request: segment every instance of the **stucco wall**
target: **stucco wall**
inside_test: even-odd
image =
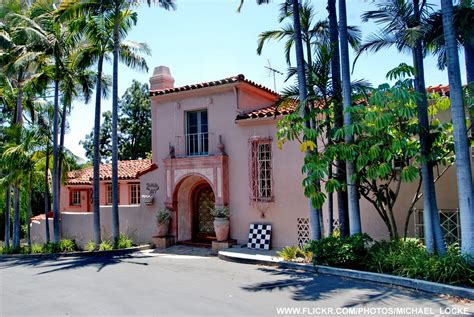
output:
[[[151,241],[151,237],[156,233],[155,216],[153,210],[146,208],[141,208],[138,206],[119,206],[120,227],[120,231],[124,233],[131,238],[137,243],[147,243]],[[65,239],[74,239],[79,247],[83,248],[87,242],[94,239],[93,213],[73,212],[62,212],[60,224],[61,232],[61,237]],[[112,208],[109,206],[103,206],[100,208],[101,230],[102,239],[110,241],[112,232],[111,225],[112,217],[111,212]],[[45,239],[44,218],[40,221],[36,221],[32,222],[31,227],[32,241],[35,243],[43,243]],[[52,237],[53,227],[52,221],[50,220],[51,237]]]
[[[256,109],[268,104],[268,96],[254,95],[251,89],[241,89],[237,99],[233,87],[221,88],[212,87],[189,92],[159,97],[152,97],[153,139],[153,159],[160,167],[154,175],[154,181],[160,184],[160,190],[157,194],[157,199],[160,204],[165,201],[165,175],[162,160],[169,156],[169,143],[174,144],[177,135],[184,135],[184,113],[191,110],[208,109],[209,131],[216,136],[221,135],[229,158],[229,182],[231,218],[231,237],[237,239],[240,244],[246,242],[249,224],[254,222],[271,223],[273,227],[273,246],[277,247],[297,243],[297,217],[308,217],[308,200],[303,196],[301,167],[303,162],[303,156],[297,143],[286,143],[281,151],[277,147],[275,136],[276,132],[276,119],[256,119],[254,124],[237,124],[235,120],[236,114],[244,109]],[[272,150],[273,154],[273,172],[275,200],[265,213],[263,219],[261,213],[249,204],[248,155],[248,139],[253,136],[273,136]],[[362,229],[377,239],[388,238],[388,232],[382,220],[368,200],[360,199],[362,223]],[[437,185],[438,203],[439,208],[457,208],[455,169],[451,168]],[[402,185],[395,212],[399,233],[403,234],[406,212],[417,186],[416,182]],[[327,203],[323,211],[325,228],[327,228]],[[409,233],[414,234],[413,215],[410,219]],[[337,218],[337,201],[334,195],[334,217]],[[188,213],[180,198],[179,208],[184,213]],[[422,209],[422,200],[415,206]]]

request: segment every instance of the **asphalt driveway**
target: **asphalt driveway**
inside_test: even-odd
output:
[[[474,316],[474,304],[367,282],[363,282],[322,275],[318,276],[290,270],[225,262],[214,257],[207,256],[206,252],[192,251],[186,256],[186,249],[177,249],[164,254],[153,251],[145,251],[126,256],[77,258],[60,258],[55,260],[35,259],[8,260],[0,259],[0,316],[62,316],[66,315],[97,316],[128,316],[132,315],[149,316],[240,316],[308,315],[317,316],[378,316],[388,314],[392,316],[432,316]]]

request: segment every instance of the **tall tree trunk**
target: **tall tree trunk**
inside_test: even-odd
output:
[[[18,179],[15,183],[14,194],[14,205],[13,226],[13,238],[12,245],[13,249],[18,250],[20,247],[20,182]]]
[[[60,239],[59,208],[59,186],[58,182],[59,178],[58,171],[58,158],[59,154],[58,143],[58,138],[59,104],[59,80],[55,78],[54,85],[54,102],[53,125],[53,185],[52,183],[53,189],[53,243],[59,243]]]
[[[349,55],[348,42],[347,25],[346,0],[339,0],[339,30],[340,36],[341,66],[342,88],[343,98],[344,120],[344,125],[347,126],[351,124],[351,115],[349,110],[352,106],[351,94],[350,71]],[[346,160],[346,178],[348,198],[349,227],[351,235],[361,233],[361,225],[359,203],[359,198],[357,185],[353,178],[355,174],[355,168],[353,160]],[[345,135],[345,140],[347,144],[353,144],[353,135]]]
[[[96,89],[95,119],[94,123],[93,156],[93,199],[94,221],[94,234],[95,242],[97,249],[101,241],[100,209],[100,138],[100,130],[101,108],[101,94],[102,86],[101,88],[103,62],[104,56],[100,56],[98,61],[98,65]]]
[[[12,245],[14,249],[18,249],[20,246],[20,225],[21,227],[20,218],[20,180],[16,180],[14,187],[14,199],[13,232],[13,236]],[[15,124],[21,128],[23,123],[22,108],[22,100],[23,90],[21,85],[22,77],[23,72],[20,70],[18,78],[18,88],[17,105],[15,117]],[[17,138],[17,144],[21,143],[20,137]]]
[[[433,167],[429,160],[429,156],[431,152],[431,142],[428,114],[428,103],[424,76],[423,53],[421,40],[417,40],[413,49],[413,60],[415,72],[414,76],[415,84],[415,91],[421,96],[417,100],[417,112],[420,129],[419,135],[420,143],[420,152],[423,159],[421,169],[423,183],[424,201],[424,213],[423,211],[425,243],[428,252],[438,251],[441,255],[445,253],[445,246],[442,234],[436,197],[436,193],[434,184]],[[415,22],[420,20],[420,15],[419,0],[413,0]]]
[[[333,93],[332,97],[334,110],[335,124],[335,129],[343,128],[342,90],[341,85],[340,58],[339,41],[339,34],[336,9],[336,0],[328,0],[328,4],[327,9],[329,14],[330,38],[332,52],[331,67]],[[347,217],[347,194],[341,187],[336,194],[338,209],[338,217],[341,235],[346,236],[349,234]],[[335,177],[342,185],[345,181],[345,171],[346,167],[344,161],[336,159],[335,166],[336,166]]]
[[[11,205],[10,207],[11,201],[10,203],[11,193],[11,187],[7,186],[5,193],[5,239],[4,239],[6,247],[10,247],[10,226],[11,222],[10,217],[10,211]]]
[[[309,34],[306,34],[307,41],[305,42],[307,57],[308,73],[312,67],[312,52],[310,38]],[[316,211],[319,216],[320,237],[324,236],[324,227],[323,212],[322,208],[317,208]],[[309,128],[314,129],[318,129],[315,115],[311,115],[311,119],[310,119],[309,123]],[[315,107],[314,103],[316,102],[312,99],[309,104],[310,104],[310,113],[313,113]],[[317,137],[312,141],[315,143],[316,147],[313,154],[314,155],[318,153],[318,141]],[[314,96],[314,92],[313,92],[312,88],[308,88],[308,94],[310,97]],[[321,189],[321,185],[318,179],[315,183],[316,188]],[[308,124],[306,124],[307,129],[308,128]],[[311,84],[307,86],[311,87]]]
[[[296,55],[297,69],[299,92],[300,105],[301,109],[301,115],[304,119],[306,124],[311,123],[306,119],[307,113],[307,92],[304,59],[302,40],[301,34],[300,19],[299,8],[300,8],[298,0],[292,0],[293,15],[294,37]],[[321,237],[321,225],[319,221],[319,216],[316,208],[312,204],[310,199],[309,202],[309,215],[311,230],[311,240],[319,240]],[[307,157],[311,155],[310,151],[306,151],[305,157]]]
[[[27,216],[27,235],[28,253],[31,253],[31,218],[32,198],[33,176],[33,173],[31,170],[29,177],[28,197]]]
[[[461,252],[474,258],[474,221],[473,190],[470,152],[468,143],[462,87],[461,82],[459,58],[457,48],[456,35],[453,23],[453,8],[451,0],[441,0],[443,27],[446,46],[450,92],[451,108],[453,125],[454,145],[456,157],[456,169],[461,226]]]
[[[50,242],[49,218],[48,214],[50,210],[49,197],[49,162],[50,156],[49,143],[46,148],[46,155],[45,176],[45,182],[44,184],[45,188],[44,195],[44,199],[45,205],[44,203],[45,221],[45,242],[48,243]]]
[[[67,107],[69,106],[64,103],[61,115],[61,125],[59,143],[59,149],[58,170],[58,184],[59,188],[60,188],[62,181],[63,164],[64,158],[64,141],[66,125],[67,117]],[[58,201],[60,201],[61,197],[61,192],[62,191],[58,190]]]
[[[119,40],[119,22],[120,12],[117,7],[115,14],[116,14],[114,29],[114,39],[113,62],[113,81],[112,104],[112,232],[114,247],[116,247],[118,242],[120,229],[119,226],[119,211],[118,206],[119,202],[118,187],[118,138],[117,134],[118,114],[118,76]]]

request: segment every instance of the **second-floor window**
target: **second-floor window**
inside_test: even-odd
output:
[[[250,148],[250,156],[249,169],[250,173],[249,177],[250,182],[251,196],[251,201],[273,201],[274,196],[273,195],[272,170],[272,153],[271,138],[253,138],[249,140]]]
[[[189,156],[207,155],[209,150],[208,122],[207,110],[201,110],[197,111],[192,111],[186,112],[186,135],[185,139],[186,147],[186,155]]]
[[[107,184],[106,196],[106,204],[108,205],[112,205],[112,186],[111,184]],[[120,205],[120,187],[119,185],[118,192],[118,199]]]
[[[132,205],[136,204],[140,204],[140,184],[130,184],[129,188],[130,198],[130,204]]]

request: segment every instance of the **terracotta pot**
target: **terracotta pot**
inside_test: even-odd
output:
[[[213,223],[217,241],[224,241],[228,240],[230,226],[230,222],[228,218],[215,218]]]
[[[157,237],[164,237],[168,235],[169,227],[170,222],[169,221],[165,223],[157,223],[158,231]]]

